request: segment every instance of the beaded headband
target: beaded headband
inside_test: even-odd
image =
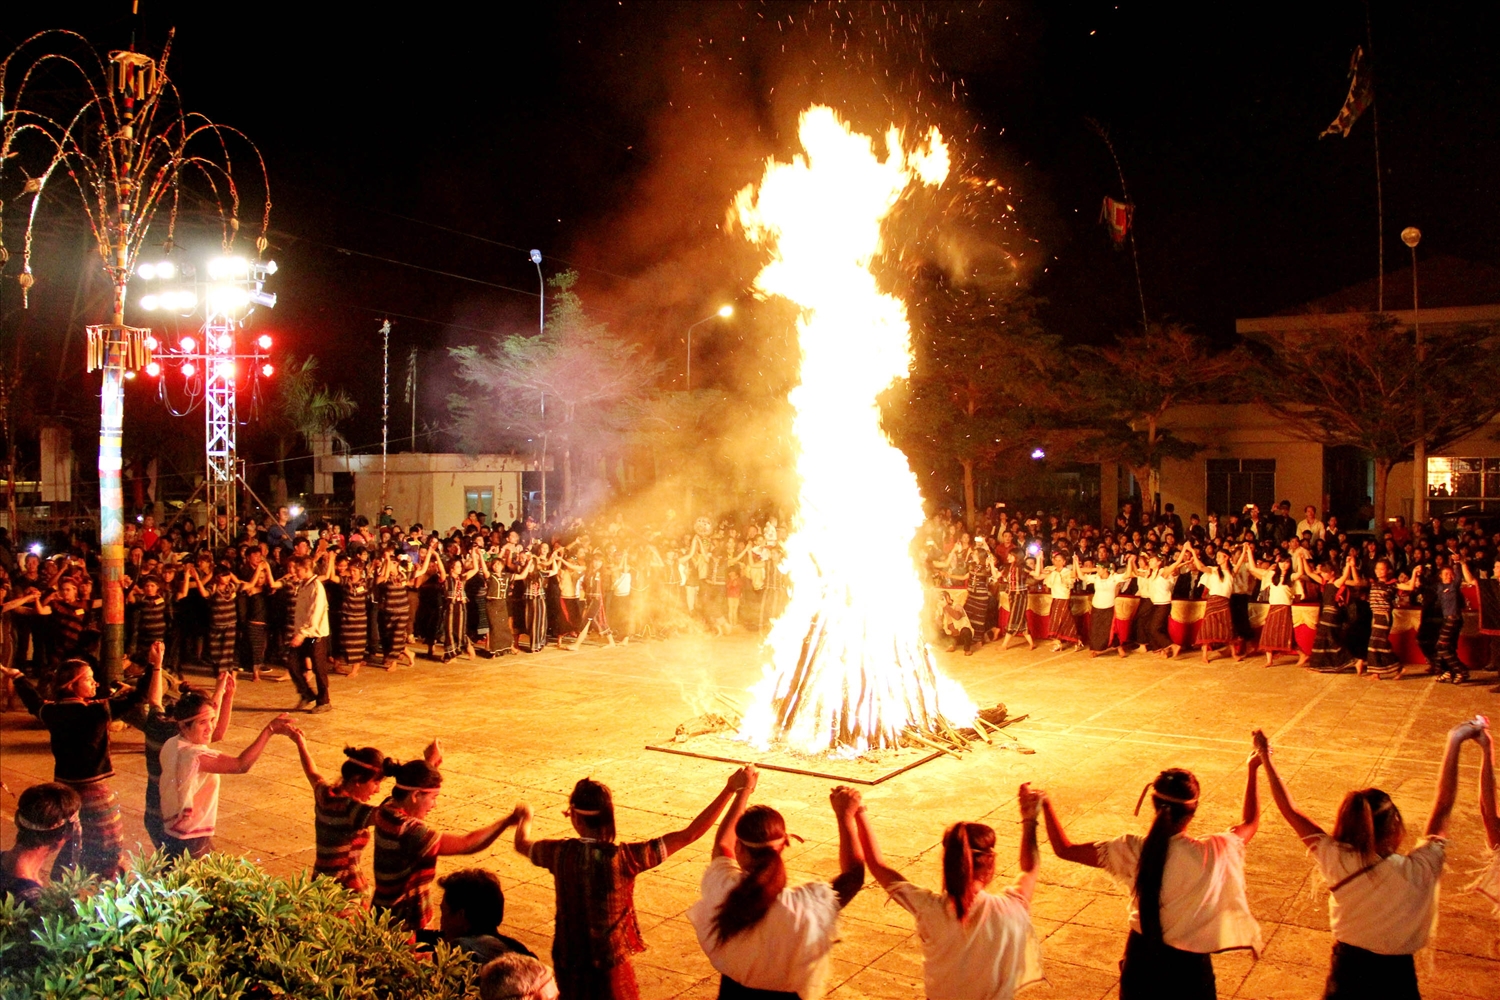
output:
[[[23,815],[17,813],[14,820],[17,827],[36,832],[50,832],[58,830],[78,822],[79,814],[75,811],[53,825],[44,825],[28,819]]]
[[[1186,799],[1176,797],[1154,790],[1154,782],[1147,784],[1143,789],[1133,814],[1138,815],[1141,807],[1148,792],[1156,799],[1161,801],[1184,806],[1194,810],[1199,802],[1197,797]]]

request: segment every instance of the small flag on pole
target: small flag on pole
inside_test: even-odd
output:
[[[1116,200],[1107,196],[1103,200],[1100,220],[1108,226],[1112,242],[1117,249],[1123,246],[1133,218],[1134,206],[1126,202]]]
[[[1344,103],[1336,118],[1320,135],[1319,139],[1336,134],[1346,138],[1359,117],[1374,100],[1373,71],[1362,47],[1356,47],[1350,63],[1349,76],[1349,89]]]

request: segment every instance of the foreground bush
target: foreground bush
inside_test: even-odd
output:
[[[300,876],[291,881],[266,874],[249,861],[224,854],[168,865],[155,855],[139,862],[139,870],[109,882],[80,878],[49,887],[36,909],[0,901],[0,1000],[79,998],[245,1000],[278,998],[358,1000],[457,1000],[473,992],[477,968],[469,958],[440,945],[436,956],[414,956],[404,932],[358,908],[351,896],[331,881]]]

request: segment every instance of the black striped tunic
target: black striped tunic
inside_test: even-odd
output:
[[[159,594],[155,598],[143,595],[136,603],[136,620],[134,634],[134,652],[139,655],[144,655],[154,641],[165,641],[167,628],[167,610],[168,604],[165,598]]]
[[[399,573],[393,573],[385,583],[381,584],[382,596],[379,624],[382,650],[386,656],[399,656],[404,653],[408,642],[410,623],[409,589]]]
[[[208,641],[207,658],[217,671],[233,671],[237,665],[236,651],[238,610],[237,594],[232,589],[216,588],[209,600],[210,627]]]
[[[364,581],[345,583],[339,618],[339,637],[345,661],[349,663],[362,662],[367,652],[366,645],[368,640],[367,605],[367,587]]]

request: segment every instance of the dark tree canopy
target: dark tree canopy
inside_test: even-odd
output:
[[[1307,330],[1256,336],[1259,359],[1254,378],[1261,397],[1299,436],[1329,446],[1352,445],[1371,455],[1376,467],[1375,524],[1385,524],[1388,476],[1392,465],[1412,458],[1415,444],[1425,436],[1427,450],[1436,451],[1486,426],[1500,411],[1500,345],[1494,329],[1474,326],[1428,334],[1419,361],[1414,332],[1388,316],[1322,316],[1316,326]]]

